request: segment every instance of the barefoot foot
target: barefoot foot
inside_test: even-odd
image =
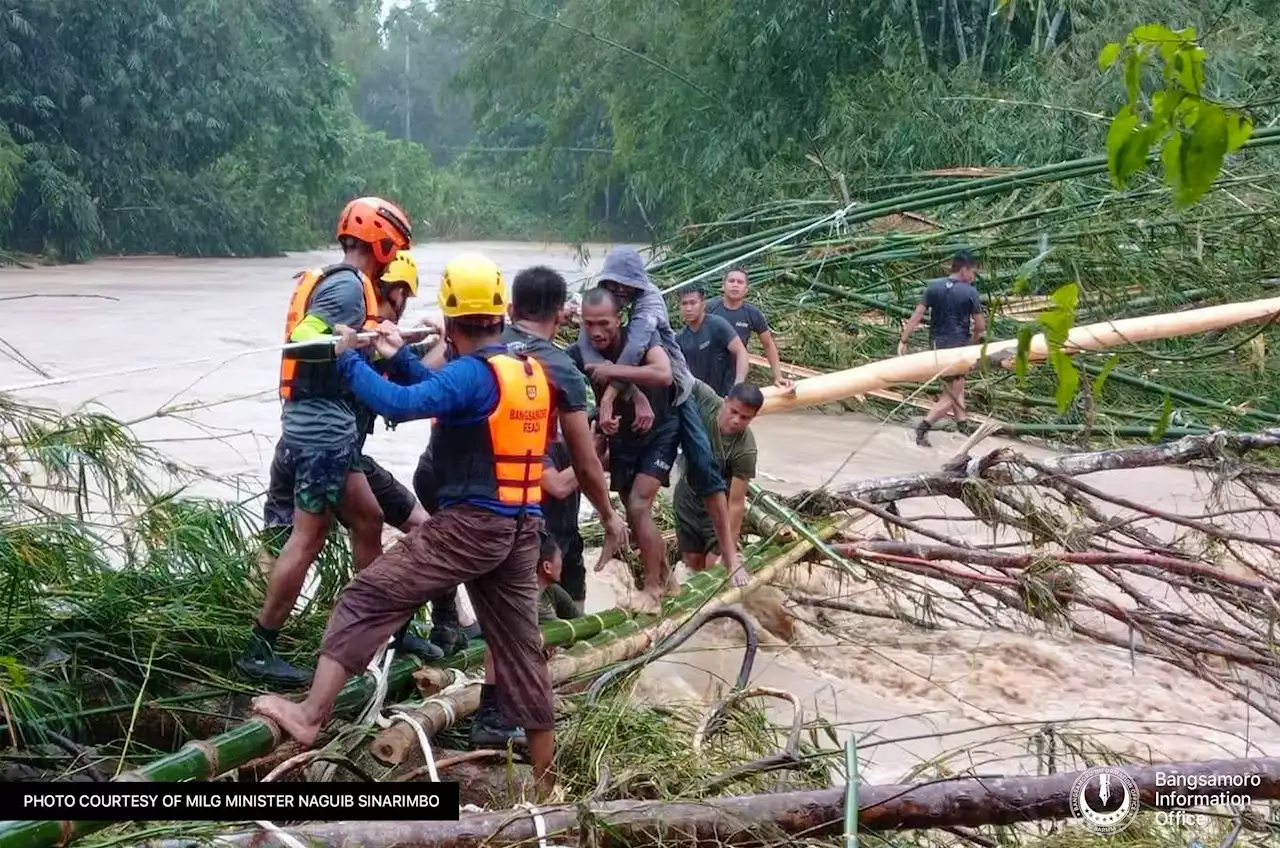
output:
[[[746,585],[749,581],[749,576],[746,571],[739,566],[733,569],[730,573],[730,580],[735,587],[741,587]]]
[[[250,711],[273,721],[292,738],[304,746],[309,747],[315,743],[321,723],[312,721],[307,715],[302,705],[277,695],[264,695],[253,700]]]

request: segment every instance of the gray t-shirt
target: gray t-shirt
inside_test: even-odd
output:
[[[709,315],[716,315],[728,321],[745,346],[752,332],[759,334],[770,330],[767,318],[759,308],[749,302],[745,302],[736,309],[731,309],[725,306],[721,297],[715,297],[708,301],[706,308]]]
[[[972,315],[983,313],[984,309],[974,286],[948,277],[928,281],[922,296],[922,303],[927,307],[929,314],[929,338],[934,344],[953,345],[967,344],[972,336]]]
[[[283,438],[289,446],[298,449],[328,450],[355,444],[358,438],[357,415],[354,402],[335,398],[312,398],[283,403],[281,417]],[[333,274],[316,287],[306,312],[319,318],[331,329],[338,323],[359,329],[365,317],[363,285],[357,274],[344,270]]]
[[[725,397],[733,386],[736,375],[735,361],[728,348],[736,336],[734,329],[726,320],[716,315],[708,314],[697,331],[687,325],[676,335],[692,375],[709,386],[721,397]]]

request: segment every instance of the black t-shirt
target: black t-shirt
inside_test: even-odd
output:
[[[721,397],[725,397],[734,385],[736,374],[736,363],[728,347],[736,336],[733,326],[726,320],[716,315],[708,314],[697,331],[687,325],[677,334],[677,339],[693,376],[709,386]]]
[[[524,350],[541,364],[556,396],[556,408],[560,413],[587,411],[587,383],[581,370],[569,356],[552,342],[529,333],[515,325],[508,325],[502,336],[502,340],[513,353]]]
[[[929,312],[929,337],[932,342],[951,344],[970,341],[972,334],[972,315],[983,313],[984,309],[974,286],[948,277],[929,281],[925,288],[922,299]]]
[[[752,332],[759,334],[771,330],[767,318],[761,310],[753,304],[744,301],[738,308],[731,309],[726,306],[721,297],[716,297],[707,301],[706,310],[708,315],[718,316],[726,320],[736,332],[745,346]]]

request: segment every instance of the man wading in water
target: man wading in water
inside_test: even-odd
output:
[[[355,400],[344,384],[335,362],[335,345],[319,343],[315,349],[287,350],[282,355],[280,378],[283,472],[294,479],[293,529],[270,573],[265,600],[246,649],[235,667],[246,676],[284,686],[304,686],[311,678],[310,672],[294,667],[274,652],[277,637],[298,598],[310,568],[326,542],[334,515],[340,509],[350,530],[355,570],[362,570],[380,554],[384,516],[360,466],[360,439]],[[397,207],[378,197],[364,197],[351,201],[340,215],[336,234],[345,254],[340,264],[300,274],[289,305],[284,336],[287,342],[325,341],[339,324],[371,331],[379,325],[380,279],[399,251],[410,248],[411,230],[408,217]]]
[[[405,349],[394,324],[383,323],[376,346],[388,362],[389,372],[412,385],[398,386],[377,374],[354,349],[362,345],[351,328],[343,327],[337,366],[356,396],[391,422],[436,417],[433,428],[440,508],[419,529],[399,541],[351,580],[338,599],[325,632],[313,684],[305,701],[299,704],[275,695],[256,698],[252,709],[272,720],[302,745],[312,745],[348,678],[362,673],[376,653],[421,604],[465,582],[493,659],[503,713],[525,729],[536,782],[544,797],[552,791],[555,711],[550,678],[537,619],[538,584],[536,576],[542,526],[540,483],[554,400],[541,365],[530,356],[510,354],[501,339],[508,298],[497,266],[480,255],[455,258],[445,269],[439,294],[446,341],[457,351],[455,360],[434,372]]]
[[[931,349],[937,350],[960,347],[979,343],[986,331],[984,309],[974,285],[977,263],[973,253],[962,249],[953,257],[950,277],[928,281],[917,307],[906,323],[898,347],[898,355],[905,355],[908,340],[928,311],[930,320],[929,331]],[[965,377],[961,376],[942,377],[942,390],[938,399],[928,411],[916,429],[916,444],[929,447],[928,434],[934,423],[949,414],[953,415],[961,432],[972,433],[964,403]]]

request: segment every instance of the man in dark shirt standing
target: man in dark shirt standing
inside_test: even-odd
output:
[[[718,316],[707,314],[705,294],[700,287],[692,287],[680,293],[680,311],[684,326],[676,337],[693,376],[713,389],[719,397],[725,397],[733,386],[746,380],[749,369],[749,359],[745,345],[728,321]]]
[[[780,356],[766,316],[758,307],[747,301],[748,279],[745,269],[734,267],[727,272],[723,282],[723,296],[711,299],[706,306],[707,314],[724,318],[733,327],[745,348],[753,331],[759,335],[761,344],[769,363],[774,384],[783,389],[791,389],[794,383],[782,375]]]
[[[929,331],[931,349],[937,350],[977,344],[985,333],[985,313],[975,287],[977,263],[972,251],[962,250],[953,256],[951,276],[928,281],[920,302],[906,323],[898,348],[898,355],[906,354],[908,340],[928,310],[930,320]],[[927,434],[935,422],[952,413],[961,432],[970,432],[964,400],[965,377],[961,375],[942,378],[942,392],[916,429],[916,444],[929,447]]]

